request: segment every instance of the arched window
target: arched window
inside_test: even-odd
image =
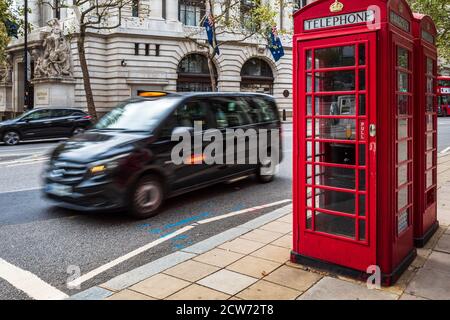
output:
[[[258,58],[252,58],[247,61],[243,66],[241,72],[241,91],[246,92],[256,92],[269,94],[273,94],[273,85],[274,79],[272,70],[269,64],[262,59]]]
[[[205,92],[208,91],[212,91],[210,76],[207,59],[204,55],[198,54],[190,54],[183,58],[178,66],[178,70],[177,91],[181,92],[196,91],[201,91]],[[214,72],[217,82],[217,71],[214,67]]]

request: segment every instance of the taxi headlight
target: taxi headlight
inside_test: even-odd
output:
[[[128,156],[130,154],[122,154],[124,155],[117,156],[94,163],[89,169],[89,172],[94,175],[98,174],[102,174],[112,170],[119,166],[119,164],[120,160]]]

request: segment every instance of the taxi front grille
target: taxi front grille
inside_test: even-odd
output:
[[[83,164],[73,162],[65,161],[55,161],[51,163],[49,173],[48,175],[51,180],[66,184],[76,184],[82,180],[87,171],[87,166]]]

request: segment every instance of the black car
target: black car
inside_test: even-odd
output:
[[[271,96],[259,94],[188,93],[190,94],[165,94],[161,97],[136,98],[125,102],[100,119],[94,128],[63,142],[53,151],[47,168],[44,173],[45,181],[44,193],[63,207],[79,210],[90,210],[128,208],[128,213],[137,218],[147,218],[157,214],[164,199],[221,182],[229,181],[256,174],[261,182],[269,182],[274,178],[277,166],[282,156],[281,143],[274,144],[272,139],[259,139],[263,128],[268,135],[280,138],[281,132],[281,124],[276,103]],[[229,129],[241,129],[251,135],[244,139],[252,140],[251,134],[256,135],[258,141],[262,141],[260,147],[269,157],[260,157],[255,161],[225,161],[237,159],[239,149],[237,145],[238,138],[227,136],[227,132],[240,132]],[[201,136],[214,132],[226,147],[209,154],[225,160],[207,164],[207,147],[214,140],[202,141]],[[197,145],[193,144],[187,152],[177,153],[180,141],[172,139],[175,134],[186,134],[191,141],[200,136],[200,154]],[[256,143],[244,143],[245,160],[257,150],[250,150]],[[174,160],[179,156],[184,159],[181,164]],[[201,129],[193,132],[194,125]]]
[[[53,108],[51,109],[37,109],[30,111],[15,119],[0,122],[0,138],[6,145],[16,145],[22,140],[32,140],[43,139],[62,138],[69,137],[79,133],[85,130],[91,126],[91,116],[79,109],[65,108]]]

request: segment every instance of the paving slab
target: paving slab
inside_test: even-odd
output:
[[[302,300],[396,300],[400,297],[394,294],[374,289],[369,289],[362,285],[330,277],[325,277],[297,299]]]
[[[288,223],[292,224],[293,222],[293,214],[291,213],[289,214],[288,214],[284,216],[283,217],[276,220],[277,221]]]
[[[428,260],[424,263],[423,269],[429,270],[433,270],[439,272],[446,273],[449,277],[449,283],[450,281],[450,254],[434,251],[430,255]]]
[[[247,275],[256,278],[261,278],[267,275],[282,265],[281,263],[268,260],[251,256],[246,256],[241,259],[228,266],[226,269]]]
[[[292,300],[298,297],[302,292],[276,284],[267,281],[261,280],[252,285],[236,295],[238,297],[245,300]]]
[[[444,207],[438,207],[438,215],[437,213],[439,224],[442,226],[446,226],[446,227],[450,225],[450,208],[448,207],[442,208]],[[439,201],[438,202],[439,204]]]
[[[244,256],[243,254],[233,252],[221,249],[216,248],[194,258],[194,260],[200,262],[204,263],[223,268],[232,263],[236,261]]]
[[[429,269],[421,268],[406,288],[405,293],[429,299],[436,300],[450,300],[450,288],[449,273],[441,272],[433,269]]]
[[[292,231],[292,224],[290,223],[282,222],[278,221],[274,221],[260,227],[259,229],[275,232],[286,234]]]
[[[157,274],[147,279],[132,286],[130,289],[137,292],[159,299],[163,299],[186,287],[192,283],[167,275],[163,274]]]
[[[436,245],[440,238],[445,232],[447,228],[442,226],[442,224],[441,224],[434,234],[428,241],[424,247],[424,249],[433,249]]]
[[[251,277],[231,271],[224,269],[210,275],[196,283],[207,287],[217,291],[223,292],[227,294],[234,295],[239,292],[256,282],[258,279]]]
[[[400,297],[399,301],[400,300],[429,300],[427,299],[420,297],[412,295],[405,293]]]
[[[182,263],[163,272],[164,273],[181,279],[186,281],[195,282],[221,269],[218,267],[203,263],[193,260],[189,260]]]
[[[288,234],[278,239],[271,243],[271,245],[279,246],[282,247],[286,248],[291,249],[293,245],[293,239],[292,235]]]
[[[243,254],[248,254],[255,251],[264,246],[264,244],[263,243],[250,240],[242,238],[238,238],[236,239],[226,243],[222,244],[219,248]]]
[[[131,290],[125,289],[108,297],[106,300],[154,300],[156,299],[145,295]]]
[[[254,256],[273,261],[277,262],[284,263],[290,259],[290,249],[271,245],[268,245],[252,253],[251,255]]]
[[[443,235],[442,235],[434,249],[435,250],[448,253],[450,254],[450,234],[445,234]]]
[[[241,238],[242,238],[259,242],[266,244],[267,244],[285,235],[282,233],[274,232],[260,229],[256,229],[252,231],[241,236]]]
[[[264,278],[264,280],[268,281],[287,287],[300,291],[305,291],[313,285],[323,277],[317,274],[299,269],[284,265],[277,269]]]
[[[229,295],[197,284],[193,284],[189,286],[168,297],[167,300],[225,300],[231,297]]]

